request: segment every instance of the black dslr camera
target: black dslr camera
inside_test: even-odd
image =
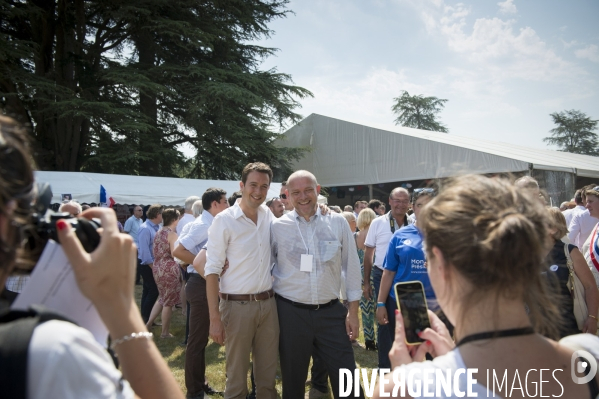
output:
[[[68,213],[61,213],[53,212],[50,208],[52,193],[49,183],[38,183],[38,191],[37,198],[34,204],[30,219],[30,227],[26,230],[25,237],[27,241],[27,246],[31,254],[39,256],[49,239],[59,242],[56,230],[56,221],[63,219],[71,225],[85,250],[89,253],[93,251],[98,245],[100,241],[100,236],[97,231],[100,226],[99,219],[90,220],[83,218],[74,218]]]

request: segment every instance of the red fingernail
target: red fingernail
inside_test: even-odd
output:
[[[420,337],[422,334],[422,332],[418,332],[417,335]]]
[[[427,339],[426,344],[430,346],[431,344],[432,346],[432,342],[428,340]]]
[[[67,224],[64,220],[58,220],[56,223],[57,228],[60,230],[64,230],[66,228]]]
[[[396,316],[397,315],[399,314],[399,310],[397,308],[395,311]]]

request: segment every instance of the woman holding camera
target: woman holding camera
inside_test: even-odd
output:
[[[105,349],[96,343],[90,332],[67,321],[51,320],[38,325],[33,332],[27,353],[27,398],[184,398],[181,391],[146,329],[133,298],[133,292],[136,262],[136,249],[129,235],[119,234],[114,210],[94,208],[82,213],[80,217],[101,219],[103,229],[99,246],[91,253],[85,252],[70,225],[62,220],[57,222],[59,240],[72,266],[77,283],[82,293],[92,301],[112,337],[112,345],[120,361],[121,371],[117,370]],[[14,272],[20,245],[20,231],[27,221],[34,195],[34,180],[27,134],[15,121],[0,115],[0,282],[3,286],[6,278]],[[10,323],[0,325],[6,328]]]
[[[594,398],[599,392],[596,378],[588,384],[576,384],[571,377],[573,350],[542,335],[556,336],[561,314],[542,275],[546,267],[548,227],[550,223],[546,209],[528,193],[517,189],[507,181],[471,175],[454,179],[422,210],[418,221],[424,235],[428,274],[439,304],[449,320],[455,327],[455,344],[438,318],[429,310],[432,328],[428,328],[419,335],[425,342],[416,348],[406,346],[402,315],[397,311],[395,339],[390,355],[393,370],[402,371],[406,377],[415,372],[434,371],[429,379],[406,378],[402,381],[413,390],[424,388],[426,383],[435,390],[439,372],[451,371],[452,393],[443,397],[459,397],[458,390],[467,388],[468,373],[457,373],[463,369],[477,369],[471,389],[481,397],[523,397],[542,384],[542,395],[573,398]],[[599,338],[588,333],[568,337],[591,351],[599,346]],[[486,376],[498,375],[500,380],[505,375],[509,384],[497,385]],[[391,392],[395,385],[391,376],[387,376],[386,391]],[[436,358],[432,361],[423,362],[427,351]],[[373,397],[379,398],[378,386]],[[551,370],[539,375],[540,369]]]

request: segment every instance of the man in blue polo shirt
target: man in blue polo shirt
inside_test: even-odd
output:
[[[378,323],[386,328],[381,329],[378,345],[380,353],[389,353],[393,342],[395,327],[395,312],[397,308],[395,294],[393,287],[396,283],[416,280],[421,282],[424,287],[428,306],[432,311],[437,309],[436,299],[425,266],[426,259],[423,248],[423,237],[417,226],[414,224],[403,227],[395,232],[389,243],[384,265],[384,269],[378,294],[376,315]],[[413,209],[417,219],[421,209],[431,200],[434,195],[433,189],[415,189],[413,197]],[[389,356],[385,356],[386,363],[378,366],[382,368],[390,368]],[[389,332],[383,334],[383,330]]]

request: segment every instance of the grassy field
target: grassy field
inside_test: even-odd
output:
[[[185,355],[185,347],[180,344],[184,340],[185,330],[185,318],[182,314],[181,310],[176,310],[173,314],[173,319],[171,323],[171,333],[176,337],[167,339],[160,339],[161,327],[154,327],[153,331],[156,343],[182,390],[186,393],[184,371]],[[209,383],[218,391],[223,391],[225,386],[225,352],[223,347],[209,340],[206,352],[206,360],[207,368],[206,372]],[[360,335],[359,341],[363,347],[358,348],[354,348],[354,351],[357,367],[371,369],[377,365],[377,353],[363,349],[364,343],[363,335]],[[136,286],[136,295],[138,306],[141,295],[141,286]],[[280,398],[281,392],[281,381],[277,377],[277,389]],[[222,397],[220,396],[213,396],[216,398]],[[276,375],[280,376],[280,372]],[[332,398],[332,394],[328,397]]]

